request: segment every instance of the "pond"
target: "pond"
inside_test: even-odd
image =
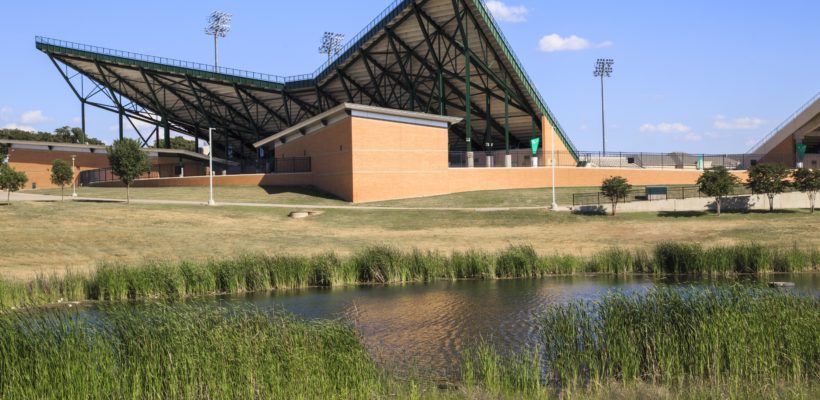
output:
[[[513,280],[478,280],[392,286],[376,286],[286,291],[252,295],[223,297],[209,301],[228,304],[251,304],[262,309],[284,310],[308,319],[345,319],[353,322],[360,333],[366,346],[377,361],[389,369],[416,369],[421,373],[443,378],[453,377],[457,370],[462,349],[484,339],[503,351],[513,351],[534,343],[538,335],[537,324],[540,312],[550,306],[576,300],[593,300],[613,290],[625,292],[644,291],[655,286],[700,286],[736,284],[759,285],[771,281],[795,282],[797,290],[820,295],[820,273],[750,276],[731,278],[710,278],[638,276],[574,276]]]

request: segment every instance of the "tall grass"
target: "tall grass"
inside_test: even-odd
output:
[[[422,250],[404,251],[385,246],[370,247],[343,258],[331,253],[308,256],[282,256],[248,255],[234,258],[201,262],[149,262],[136,266],[104,264],[88,275],[40,276],[25,284],[0,281],[0,309],[58,302],[90,300],[117,301],[132,299],[171,299],[212,294],[231,294],[269,290],[368,284],[395,284],[463,279],[495,279],[541,277],[558,274],[595,273],[618,274],[637,273],[660,274],[710,274],[792,272],[816,269],[820,260],[820,251],[804,250],[795,245],[787,248],[766,247],[753,243],[705,248],[696,244],[668,242],[656,245],[652,251],[611,248],[587,257],[567,255],[540,255],[529,245],[514,245],[497,252],[485,252],[476,250],[456,251],[449,255]]]
[[[777,388],[783,385],[817,389],[820,373],[820,299],[776,290],[727,287],[707,289],[686,289],[658,288],[642,294],[610,294],[598,301],[579,301],[547,310],[542,322],[542,336],[537,349],[503,357],[487,346],[478,346],[477,350],[467,353],[462,369],[464,381],[482,387],[490,393],[541,393],[546,386],[568,392],[614,384],[623,385],[645,384],[676,388],[707,386],[728,388],[746,386]]]
[[[29,312],[5,312],[0,319],[0,399],[58,399],[121,398],[164,399],[303,398],[371,398],[385,395],[384,377],[369,357],[353,328],[338,322],[303,322],[286,315],[268,313],[253,309],[219,309],[205,306],[151,304],[138,307],[104,307],[90,317],[81,313],[56,310]]]

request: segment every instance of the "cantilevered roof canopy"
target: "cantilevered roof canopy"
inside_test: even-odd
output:
[[[224,152],[233,149],[229,157],[252,152],[254,142],[277,133],[344,103],[354,103],[463,118],[464,122],[452,127],[450,141],[452,149],[501,150],[507,147],[528,147],[530,138],[540,136],[541,115],[546,115],[568,148],[575,152],[574,147],[542,99],[481,0],[396,0],[348,44],[336,57],[311,74],[291,77],[262,74],[112,50],[37,37],[37,48],[47,54],[83,103],[103,108],[158,127],[155,132],[169,129],[206,139],[208,126],[217,128],[213,145]],[[86,92],[72,81],[79,77],[92,80],[94,87]],[[106,101],[94,101],[92,96],[103,97]]]

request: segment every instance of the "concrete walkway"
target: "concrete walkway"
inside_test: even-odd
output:
[[[382,210],[405,211],[468,211],[489,212],[519,210],[546,210],[550,207],[513,207],[495,208],[441,207],[391,207],[369,206],[339,205],[280,204],[270,203],[217,202],[217,206],[229,206],[271,208],[305,209],[326,210],[330,209],[351,210]],[[12,193],[11,202],[49,202],[60,201],[60,196],[19,193]],[[164,205],[194,205],[207,206],[207,201],[159,200],[137,199],[131,198],[131,204]],[[73,198],[69,195],[65,197],[65,201],[119,203],[125,203],[125,200],[119,199],[84,197]],[[6,193],[0,190],[0,202],[5,203]]]
[[[310,210],[360,210],[411,211],[454,211],[497,212],[523,210],[551,210],[545,206],[489,208],[461,207],[391,207],[367,206],[254,203],[226,202],[218,202],[216,206],[226,206]],[[680,200],[640,201],[618,204],[618,212],[628,213],[645,212],[665,212],[710,211],[714,210],[714,198],[691,198]],[[763,195],[743,195],[726,198],[723,205],[723,211],[768,210],[768,198]],[[802,193],[784,193],[775,197],[775,209],[809,209],[808,197]],[[11,195],[12,202],[51,202],[60,201],[60,196],[34,194],[17,192]],[[207,201],[156,200],[132,199],[130,203],[153,205],[184,205],[207,206]],[[598,213],[609,212],[610,208],[608,204],[591,206],[559,207],[559,211],[569,211],[585,213]],[[79,197],[74,198],[65,196],[65,201],[118,203],[126,203],[121,199]],[[6,193],[0,190],[0,203],[5,203]]]

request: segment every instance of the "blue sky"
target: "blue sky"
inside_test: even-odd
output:
[[[817,50],[819,1],[572,1],[505,0],[489,2],[504,32],[548,104],[580,150],[600,150],[601,142],[599,81],[591,74],[597,57],[616,59],[614,75],[606,81],[608,151],[640,151],[743,152],[820,90],[820,54]],[[5,23],[0,24],[0,55],[0,127],[19,127],[49,131],[63,125],[79,126],[80,105],[48,59],[33,46],[35,34],[100,46],[211,64],[213,43],[202,31],[208,13],[217,9],[234,13],[232,32],[220,44],[220,65],[281,75],[311,73],[324,59],[317,51],[319,37],[327,30],[354,36],[389,3],[384,0],[330,1],[322,0],[238,2],[216,1],[180,2],[150,0],[135,2],[5,2],[2,6]],[[116,115],[89,108],[87,123],[89,134],[110,141],[116,134]]]

